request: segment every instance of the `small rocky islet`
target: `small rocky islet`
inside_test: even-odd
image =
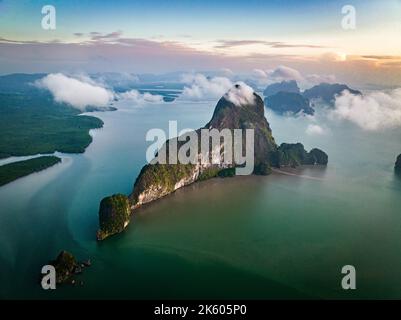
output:
[[[334,107],[336,96],[341,94],[344,90],[354,95],[363,95],[360,91],[352,89],[345,84],[333,83],[321,83],[301,92],[296,81],[293,80],[270,84],[267,86],[263,93],[265,97],[265,105],[276,113],[282,115],[293,115],[302,114],[313,115],[315,112],[315,104],[323,104],[331,108]]]
[[[76,260],[76,258],[69,252],[64,250],[60,252],[55,260],[49,262],[50,265],[54,266],[56,273],[56,283],[59,284],[83,285],[85,283],[81,280],[79,281],[74,277],[77,275],[82,274],[85,268],[89,267],[93,264],[90,259],[80,262]],[[43,276],[41,274],[41,279]]]
[[[278,146],[275,141],[269,124],[264,115],[265,106],[261,97],[245,84],[236,84],[218,101],[211,120],[202,128],[195,131],[199,138],[201,129],[216,129],[220,131],[224,129],[254,129],[254,175],[267,175],[271,173],[273,168],[279,168],[283,166],[295,167],[301,165],[328,165],[328,156],[324,151],[314,148],[308,153],[301,143],[292,144],[284,143]],[[223,164],[205,164],[201,163],[193,164],[161,164],[152,162],[143,167],[134,184],[132,193],[128,196],[121,194],[114,194],[103,199],[100,204],[99,213],[99,229],[97,233],[97,240],[103,240],[112,235],[122,232],[128,224],[133,211],[144,204],[154,201],[171,193],[180,188],[195,182],[217,177],[229,177],[235,175],[235,162],[231,165]],[[167,148],[170,142],[175,139],[179,149],[180,145],[186,143],[174,138],[167,141],[162,148]],[[202,154],[198,149],[198,159]],[[245,148],[245,142],[243,138],[243,151]]]

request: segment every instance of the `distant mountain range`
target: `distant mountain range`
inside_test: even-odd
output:
[[[330,105],[333,105],[335,100],[335,96],[341,94],[345,90],[349,91],[351,94],[358,95],[363,95],[360,91],[349,88],[348,85],[335,83],[335,84],[322,83],[311,88],[304,91],[303,94],[304,97],[310,100],[315,99],[320,99],[324,102]]]
[[[277,113],[282,115],[291,113],[296,114],[302,112],[306,114],[313,115],[315,110],[310,106],[309,100],[305,98],[299,93],[291,92],[280,91],[272,95],[265,98],[264,102],[267,107],[273,110]]]
[[[283,81],[279,83],[274,83],[266,87],[266,88],[263,93],[265,97],[268,97],[276,94],[280,92],[285,92],[300,93],[300,90],[296,81],[295,80],[292,80],[288,81]]]
[[[335,96],[340,94],[345,90],[346,90],[355,95],[363,95],[360,91],[349,88],[347,85],[335,83],[336,84],[322,83],[304,91],[305,92],[300,92],[297,82],[293,80],[289,81],[284,81],[267,86],[264,92],[265,99],[264,100],[266,106],[275,112],[282,115],[287,114],[295,114],[302,113],[312,115],[314,114],[315,103],[320,102],[332,107],[334,106]]]

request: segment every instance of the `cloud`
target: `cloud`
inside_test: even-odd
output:
[[[347,91],[336,97],[335,104],[335,109],[331,112],[330,116],[338,119],[342,119],[350,121],[356,124],[364,130],[374,131],[401,126],[401,88],[400,88],[387,92],[377,91],[366,94],[362,96],[358,95],[353,95]]]
[[[336,79],[335,75],[322,75],[314,74],[310,74],[305,76],[305,80],[309,86],[313,86],[322,83],[333,83],[337,80]]]
[[[214,99],[219,98],[225,94],[233,85],[230,79],[223,77],[212,77],[210,78],[198,73],[199,74],[184,74],[182,77],[182,81],[189,85],[184,87],[183,91],[180,98],[190,100],[197,100]]]
[[[347,56],[345,53],[335,52],[327,52],[320,55],[320,60],[323,62],[342,62],[347,60]]]
[[[113,93],[105,88],[94,83],[93,81],[86,77],[80,76],[80,79],[67,76],[61,73],[57,73],[53,74],[50,74],[39,80],[35,83],[38,87],[49,90],[57,102],[67,103],[78,109],[83,110],[88,106],[105,107],[113,98]]]
[[[301,81],[304,79],[300,72],[298,70],[285,66],[278,66],[277,68],[269,72],[268,74],[270,78],[280,81],[288,80],[292,80]]]
[[[326,134],[326,132],[321,126],[314,124],[309,124],[306,130],[306,133],[309,135],[322,135]]]
[[[134,89],[129,91],[122,93],[118,95],[118,98],[132,101],[136,104],[140,105],[148,103],[163,103],[164,101],[162,96],[160,95],[154,95],[147,92],[143,93],[141,93],[137,90]]]
[[[264,45],[273,48],[306,48],[317,49],[326,48],[325,46],[308,44],[292,44],[284,42],[278,41],[253,40],[217,40],[218,45],[215,46],[215,48],[220,49],[227,49],[235,47],[243,46],[256,45]]]
[[[261,40],[219,40],[216,42],[220,43],[214,48],[223,49],[231,48],[240,46],[257,45],[268,45],[277,44],[280,42],[273,42]]]
[[[92,32],[90,33],[91,39],[96,41],[99,40],[103,40],[107,41],[112,40],[119,40],[122,35],[122,31],[117,31],[106,34],[102,34],[98,32]]]
[[[307,88],[320,83],[324,82],[329,83],[333,83],[336,79],[334,75],[327,75],[311,74],[303,75],[297,70],[287,66],[281,65],[276,68],[271,70],[254,69],[252,72],[252,78],[257,81],[261,85],[266,85],[277,82],[293,80],[297,81],[300,86],[304,88]]]
[[[252,78],[257,81],[261,85],[267,85],[272,83],[284,81],[295,80],[302,83],[305,79],[298,70],[285,66],[281,65],[274,69],[270,70],[254,69],[252,72]]]
[[[221,68],[219,71],[219,73],[223,76],[228,78],[236,76],[235,75],[235,74],[231,69],[227,68]]]
[[[254,103],[255,96],[254,95],[254,90],[249,86],[243,82],[237,82],[224,96],[225,99],[233,103],[238,106],[250,104]]]

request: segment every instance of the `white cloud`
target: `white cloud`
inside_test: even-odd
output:
[[[101,86],[95,83],[89,78],[82,76],[78,77],[81,79],[70,77],[60,73],[50,74],[35,83],[38,87],[46,89],[50,91],[57,102],[67,103],[76,108],[81,110],[85,110],[85,107],[90,106],[105,107],[113,98],[113,93]]]
[[[252,79],[256,80],[259,85],[267,85],[278,82],[285,81],[295,80],[303,88],[308,88],[315,85],[319,84],[323,82],[331,83],[335,82],[336,79],[334,75],[326,75],[310,74],[304,75],[297,70],[289,67],[281,65],[274,69],[270,70],[254,69],[252,72]]]
[[[309,74],[305,76],[305,81],[308,86],[312,86],[317,85],[321,83],[335,83],[336,79],[337,78],[333,75],[323,75],[313,74]]]
[[[339,52],[327,52],[320,55],[320,60],[324,62],[340,62],[345,61],[347,60],[347,56],[345,53]]]
[[[278,66],[277,68],[268,72],[268,74],[270,78],[275,80],[276,81],[285,81],[290,80],[303,81],[304,79],[300,72],[298,70],[285,66]]]
[[[243,105],[250,104],[254,103],[255,96],[254,95],[254,90],[249,86],[243,82],[238,82],[231,88],[229,90],[224,96],[224,98],[238,106]]]
[[[180,98],[184,99],[193,100],[197,100],[214,99],[219,98],[225,94],[233,85],[230,79],[223,77],[215,77],[209,78],[202,74],[184,74],[182,77],[182,81],[189,85],[184,87],[183,91]]]
[[[124,99],[132,101],[136,104],[140,104],[139,105],[147,103],[160,103],[164,102],[163,97],[160,95],[154,95],[147,92],[143,93],[141,93],[137,90],[134,89],[120,94],[117,96],[121,99]]]
[[[330,115],[335,118],[348,120],[356,124],[363,129],[372,131],[401,126],[401,88],[400,88],[387,92],[377,91],[366,94],[362,96],[358,95],[353,95],[346,91],[336,97],[335,108]]]
[[[322,135],[326,134],[326,132],[321,126],[314,124],[309,124],[306,130],[306,133],[309,135]]]
[[[234,72],[231,69],[227,68],[221,68],[219,71],[220,74],[225,77],[229,78],[235,76]]]

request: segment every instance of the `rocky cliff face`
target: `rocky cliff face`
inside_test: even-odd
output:
[[[117,195],[103,199],[100,206],[99,215],[100,228],[97,239],[102,240],[111,235],[122,231],[129,222],[129,210],[134,210],[142,205],[158,199],[171,193],[178,189],[194,182],[216,177],[228,177],[233,176],[238,165],[234,160],[228,164],[224,162],[216,163],[206,163],[201,161],[206,156],[201,152],[200,144],[197,142],[195,157],[197,161],[190,163],[159,163],[155,161],[158,157],[143,167],[135,182],[133,190],[128,199],[122,195]],[[254,135],[253,156],[254,162],[253,173],[265,175],[271,173],[271,168],[289,164],[293,165],[326,163],[323,154],[317,149],[307,153],[301,144],[297,145],[297,153],[291,148],[277,147],[268,122],[264,116],[264,103],[260,96],[254,93],[252,89],[242,82],[236,85],[223,96],[217,104],[211,119],[204,127],[191,133],[197,137],[201,137],[201,129],[215,129],[219,130],[228,129],[231,133],[236,129],[253,129]],[[165,149],[167,161],[169,159],[170,145],[178,144],[175,152],[188,141],[184,139],[174,138],[167,141],[159,151],[159,155]],[[207,155],[210,161],[213,157],[212,151],[216,151],[220,155],[224,153],[225,144],[221,141],[215,146],[210,148]],[[245,150],[246,143],[244,134],[242,140],[242,149]]]
[[[264,115],[264,105],[261,97],[245,84],[238,84],[220,99],[215,109],[211,120],[202,128],[195,131],[200,141],[200,129],[216,129],[220,131],[224,129],[234,130],[235,129],[254,129],[254,173],[259,174],[265,174],[272,163],[270,160],[277,149],[270,127]],[[223,163],[219,164],[182,164],[147,164],[142,170],[135,183],[133,191],[130,197],[131,204],[134,208],[157,199],[193,182],[218,175],[220,171],[235,166],[235,162],[231,166]],[[198,160],[202,157],[200,150],[200,146],[198,144]],[[219,152],[222,153],[223,147],[221,143],[219,147]],[[178,147],[184,143],[176,140]],[[165,147],[172,143],[171,140],[166,142]],[[245,139],[243,139],[243,150],[245,150]]]

